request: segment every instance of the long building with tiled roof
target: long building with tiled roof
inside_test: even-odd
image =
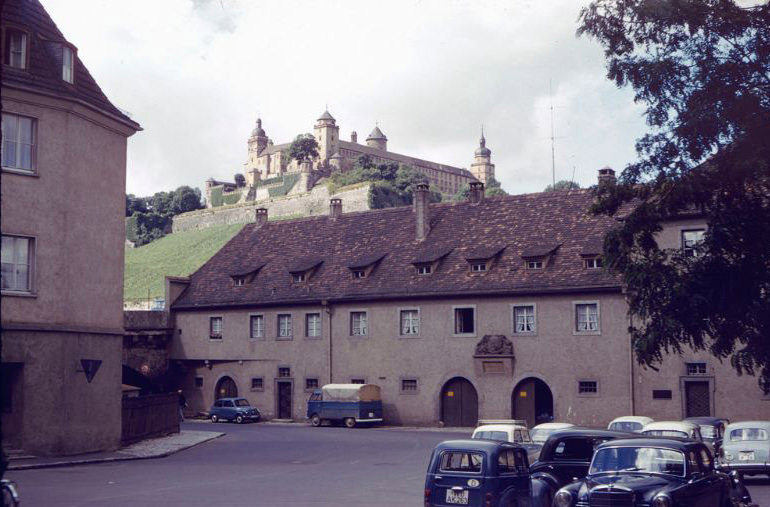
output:
[[[218,397],[244,395],[269,419],[305,419],[307,396],[326,383],[372,383],[381,386],[385,423],[472,426],[480,419],[522,419],[530,425],[555,420],[600,427],[620,415],[643,414],[659,420],[717,414],[734,419],[760,417],[762,396],[754,378],[737,377],[730,367],[701,352],[686,351],[666,359],[658,372],[640,367],[634,361],[623,285],[617,274],[602,267],[603,237],[621,218],[590,214],[594,193],[589,190],[485,198],[481,183],[472,183],[468,202],[428,204],[428,187],[418,186],[412,207],[342,213],[343,201],[331,199],[329,216],[267,222],[267,209],[257,210],[253,223],[248,225],[189,279],[168,279],[167,297],[176,325],[169,358],[180,367],[182,385],[192,412],[203,411]],[[659,240],[666,247],[680,248],[705,227],[698,217],[684,217],[665,225]],[[614,184],[614,171],[601,168],[598,184]]]
[[[485,184],[494,177],[494,166],[491,162],[491,151],[486,147],[483,133],[470,170],[389,151],[387,145],[388,139],[377,124],[368,136],[365,144],[358,143],[356,131],[351,133],[350,141],[341,140],[335,118],[328,111],[324,111],[314,125],[314,133],[319,149],[318,157],[312,161],[310,170],[345,171],[353,167],[358,157],[367,154],[375,163],[386,163],[391,162],[408,165],[426,176],[432,188],[451,195],[457,192],[464,186],[474,181],[480,181]],[[247,182],[252,185],[261,180],[273,178],[289,172],[298,172],[303,169],[288,156],[288,149],[291,143],[273,144],[262,126],[262,120],[258,118],[256,126],[248,140],[248,159],[245,165]]]

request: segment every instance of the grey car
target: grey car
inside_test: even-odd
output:
[[[732,471],[736,471],[741,475],[753,475],[760,474],[770,476],[770,421],[745,421],[730,424],[726,427],[722,446],[723,454],[723,462],[722,467]]]

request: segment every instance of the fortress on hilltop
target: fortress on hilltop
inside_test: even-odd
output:
[[[267,136],[260,117],[256,121],[256,125],[248,139],[248,157],[244,166],[245,186],[239,187],[234,183],[209,179],[206,183],[207,206],[211,208],[227,204],[245,203],[310,192],[319,181],[337,171],[351,170],[359,156],[367,155],[376,163],[392,162],[410,166],[428,178],[431,188],[447,194],[454,194],[470,182],[477,181],[485,183],[494,176],[495,165],[491,163],[491,150],[487,148],[483,130],[470,170],[388,151],[388,138],[376,124],[363,145],[359,143],[357,133],[352,130],[349,142],[340,138],[340,129],[335,119],[327,110],[315,122],[313,134],[318,145],[318,156],[307,162],[299,163],[288,155],[291,142],[276,144]]]

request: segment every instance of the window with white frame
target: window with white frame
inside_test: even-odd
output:
[[[287,366],[280,366],[278,369],[278,377],[281,378],[287,378],[291,377],[291,368]]]
[[[256,391],[263,390],[264,388],[264,384],[263,377],[252,377],[251,380],[251,390]]]
[[[475,334],[475,307],[458,307],[454,309],[454,334]]]
[[[210,339],[222,339],[223,319],[220,315],[216,317],[210,317]]]
[[[536,330],[535,309],[534,305],[514,305],[513,310],[513,334],[534,334]]]
[[[352,274],[353,278],[359,279],[361,278],[365,278],[367,274],[365,269],[354,269],[353,271],[352,269]]]
[[[314,390],[318,388],[319,386],[319,382],[318,378],[314,377],[307,377],[305,380],[305,390],[308,391]]]
[[[241,287],[245,285],[245,277],[241,276],[237,276],[233,277],[233,285],[236,287]]]
[[[250,338],[260,339],[264,337],[264,315],[250,315]]]
[[[587,269],[599,269],[603,266],[603,262],[601,257],[591,257],[584,259],[584,267]]]
[[[62,46],[62,79],[66,82],[72,84],[74,81],[74,52],[71,47],[66,46]]]
[[[350,324],[351,328],[350,333],[353,336],[364,336],[368,335],[367,312],[357,311],[355,312],[351,312],[350,316]]]
[[[432,265],[430,264],[420,264],[416,266],[416,273],[419,275],[427,275],[431,274],[432,270]]]
[[[306,278],[306,277],[305,273],[293,273],[292,276],[292,281],[295,283],[301,283],[305,282]]]
[[[27,65],[28,38],[26,33],[22,31],[9,28],[5,28],[5,33],[4,50],[3,63],[11,67],[22,69],[26,69]]]
[[[306,337],[321,337],[321,317],[320,313],[309,313],[305,315],[306,333]]]
[[[2,167],[30,172],[34,172],[35,164],[35,140],[36,134],[35,130],[36,124],[35,120],[31,118],[8,113],[2,113]]]
[[[544,265],[544,262],[542,258],[537,258],[539,259],[531,259],[526,261],[526,269],[531,270],[533,270],[542,269]]]
[[[690,376],[703,375],[707,374],[707,366],[705,362],[687,362],[686,365],[687,375]]]
[[[487,262],[485,261],[474,261],[470,262],[470,271],[476,273],[483,272],[487,271]]]
[[[594,333],[599,331],[599,316],[598,303],[575,303],[575,330],[579,333]]]
[[[419,334],[419,312],[416,310],[400,310],[400,334],[404,336],[414,336]]]
[[[2,268],[0,285],[3,291],[10,291],[24,293],[31,293],[33,285],[32,282],[34,240],[32,238],[15,236],[2,235],[2,249],[0,253]]]
[[[291,314],[278,314],[278,332],[277,334],[278,338],[289,338],[293,336],[292,331],[292,323]]]
[[[682,231],[682,250],[685,257],[694,257],[700,255],[699,249],[699,245],[703,242],[705,231],[704,229],[698,229],[694,230],[688,230]]]

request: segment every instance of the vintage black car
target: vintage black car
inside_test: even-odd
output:
[[[540,453],[539,459],[530,466],[532,477],[544,481],[547,486],[545,504],[550,506],[555,493],[562,487],[572,482],[576,479],[581,479],[586,476],[596,447],[604,442],[621,438],[632,438],[634,434],[625,432],[579,428],[557,431],[547,439]]]
[[[610,505],[618,507],[630,507],[644,505],[654,507],[729,507],[734,505],[734,478],[715,470],[712,455],[704,443],[684,439],[668,438],[637,438],[613,440],[600,445],[596,450],[587,475],[584,479],[565,486],[557,492],[553,502],[555,507],[586,507]]]

